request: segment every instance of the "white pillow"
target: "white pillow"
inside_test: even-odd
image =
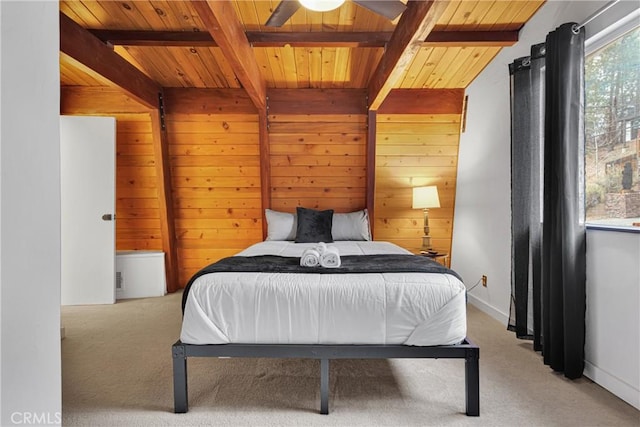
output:
[[[265,214],[267,222],[267,236],[265,240],[281,241],[290,240],[294,240],[296,235],[296,215],[292,213],[281,212],[268,209],[265,209]]]
[[[332,234],[334,241],[342,240],[363,241],[367,241],[371,240],[371,236],[369,222],[368,213],[366,209],[349,213],[334,213],[332,225]]]

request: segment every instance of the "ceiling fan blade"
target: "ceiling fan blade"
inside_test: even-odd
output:
[[[357,4],[371,11],[381,15],[391,20],[396,19],[399,15],[403,13],[407,6],[402,1],[396,0],[352,0]]]
[[[291,17],[300,7],[300,3],[296,0],[282,0],[278,5],[269,18],[265,24],[265,26],[270,27],[280,27],[286,23]]]

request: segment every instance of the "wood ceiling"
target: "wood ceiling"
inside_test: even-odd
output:
[[[60,11],[102,40],[113,44],[116,52],[162,87],[231,88],[247,87],[238,74],[237,60],[256,64],[258,78],[269,88],[367,88],[400,19],[392,22],[349,1],[334,11],[322,13],[306,11],[303,7],[280,29],[263,26],[279,1],[246,0],[198,2],[182,1],[83,1],[60,1]],[[517,33],[544,1],[465,1],[435,2],[431,8],[435,21],[416,43],[410,42],[411,52],[404,55],[402,67],[395,67],[391,88],[465,88],[495,56],[501,47],[513,44],[517,39]],[[225,21],[235,20],[247,36],[249,47],[236,58],[211,36],[211,24],[203,14],[203,4],[214,9],[232,5],[225,12]],[[67,86],[103,86],[107,83],[98,76],[81,70],[67,55],[61,55],[61,84]]]

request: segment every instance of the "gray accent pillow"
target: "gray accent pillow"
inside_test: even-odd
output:
[[[360,241],[371,241],[371,235],[367,208],[359,211],[348,213],[334,213],[332,225],[332,238],[337,241],[343,240]]]
[[[292,213],[281,212],[268,209],[265,209],[265,215],[267,223],[267,236],[265,240],[283,241],[288,240],[294,240],[296,235],[296,215]]]
[[[295,240],[296,243],[316,243],[320,242],[331,243],[334,241],[331,233],[332,229],[333,210],[316,211],[316,210],[299,207],[297,209],[297,226]]]

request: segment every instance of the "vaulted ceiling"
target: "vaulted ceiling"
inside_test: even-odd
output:
[[[113,48],[115,52],[145,74],[160,87],[237,88],[263,84],[268,88],[368,88],[378,68],[386,68],[393,78],[383,82],[393,88],[465,88],[495,56],[501,48],[517,41],[518,32],[544,1],[458,1],[414,2],[428,4],[429,12],[416,22],[411,19],[417,8],[410,9],[393,22],[348,0],[339,8],[330,12],[313,12],[300,8],[281,28],[266,27],[265,23],[280,1],[256,0],[210,1],[78,1],[60,1],[60,12]],[[104,79],[77,66],[77,62],[63,53],[61,57],[61,84],[67,86],[104,86]],[[239,28],[246,36],[246,41],[215,39],[227,37]],[[217,35],[214,30],[218,24],[223,27]],[[391,40],[394,32],[399,44]],[[390,63],[380,65],[394,55]],[[251,75],[251,66],[255,67],[255,75]]]

